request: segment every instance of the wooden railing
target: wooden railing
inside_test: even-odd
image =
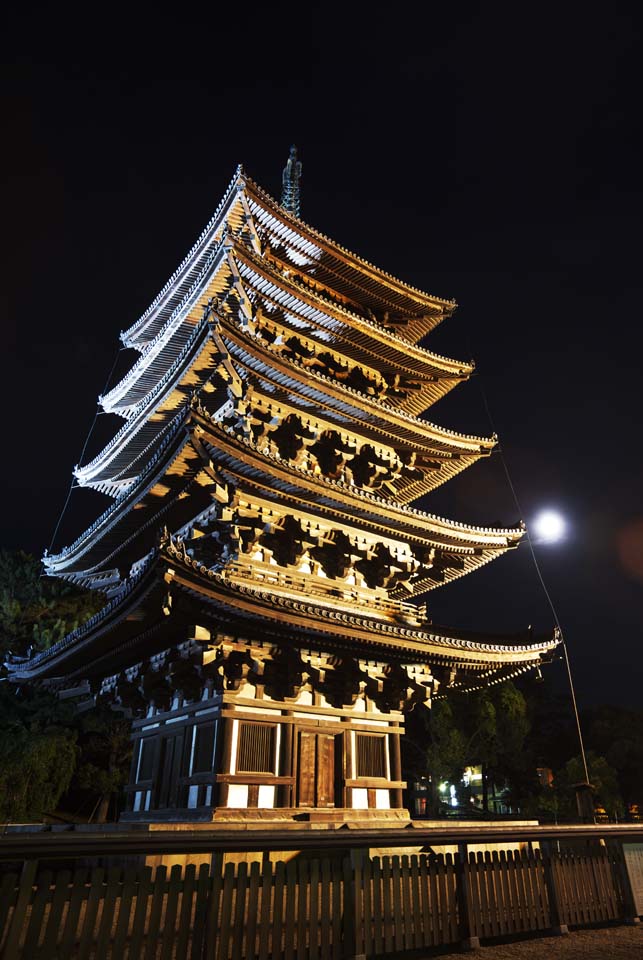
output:
[[[0,954],[3,960],[48,960],[52,958],[158,960],[189,957],[193,960],[343,960],[350,957],[382,956],[456,943],[475,945],[480,939],[635,919],[635,906],[622,851],[622,837],[643,842],[643,830],[617,831],[610,827],[559,829],[552,843],[550,830],[541,828],[539,843],[523,844],[525,829],[505,828],[503,845],[522,844],[522,849],[470,851],[457,830],[457,853],[394,853],[394,847],[419,848],[430,831],[434,845],[456,839],[453,832],[393,829],[377,833],[377,845],[392,849],[383,856],[370,856],[374,831],[356,830],[347,837],[332,831],[245,831],[245,837],[225,841],[219,830],[160,832],[173,838],[172,853],[210,850],[209,863],[151,867],[142,865],[144,855],[168,851],[159,834],[124,833],[8,835],[0,839],[0,859],[16,862],[21,851],[22,865],[7,864],[0,881]],[[266,853],[298,843],[302,853],[290,859],[271,863]],[[234,846],[254,849],[249,862],[224,862]],[[470,843],[488,843],[487,835],[500,832],[473,828]],[[89,867],[78,860],[95,854],[99,847],[107,861]],[[115,855],[125,853],[130,863],[114,864]]]

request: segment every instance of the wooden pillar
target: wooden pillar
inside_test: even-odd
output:
[[[540,844],[545,882],[549,907],[550,931],[556,935],[567,935],[569,931],[567,924],[562,923],[558,888],[554,874],[552,859],[553,854],[551,841],[541,841]]]
[[[281,724],[281,739],[278,774],[281,777],[293,777],[293,749],[295,724],[291,722]],[[277,787],[277,807],[294,807],[294,785],[283,784]],[[288,718],[293,718],[293,711],[288,711],[283,715]]]
[[[230,717],[222,717],[220,721],[223,725],[222,736],[221,759],[218,772],[222,774],[229,774],[230,770],[232,753],[232,733],[234,720]],[[217,793],[217,807],[226,807],[228,802],[229,784],[219,782]]]
[[[467,843],[459,843],[456,858],[456,893],[458,906],[460,946],[464,950],[476,950],[480,948],[480,941],[478,937],[472,934],[472,923],[473,919],[471,899],[469,886],[468,855]]]
[[[343,762],[342,766],[343,774],[343,804],[344,808],[352,808],[352,788],[346,786],[346,782],[353,778],[353,764],[352,741],[351,731],[348,723],[350,722],[348,718],[343,717],[342,720],[346,725],[343,734]]]
[[[399,734],[389,734],[390,756],[391,780],[400,782],[402,779],[401,748]],[[403,793],[400,787],[390,789],[391,799],[391,806],[398,809],[403,807]]]

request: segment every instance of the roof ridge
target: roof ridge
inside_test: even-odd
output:
[[[246,185],[249,185],[281,215],[296,229],[297,225],[304,228],[321,241],[334,247],[355,261],[372,270],[403,288],[408,290],[415,294],[419,294],[422,298],[435,301],[440,304],[454,309],[457,305],[456,301],[438,297],[403,281],[355,253],[346,248],[300,218],[296,217],[288,211],[281,207],[273,197],[250,177],[246,175],[245,179]]]
[[[121,339],[124,344],[133,337],[138,327],[144,323],[174,284],[181,272],[185,269],[204,240],[218,221],[222,211],[239,183],[245,183],[246,178],[241,163],[236,168],[235,173],[214,212],[210,219],[194,244],[179,265],[141,317],[125,331],[121,332]]]
[[[431,427],[438,433],[442,433],[457,440],[468,441],[491,448],[497,444],[497,438],[494,434],[491,438],[465,434],[443,427],[410,414],[399,408],[390,406],[377,398],[368,396],[342,382],[311,369],[303,368],[308,377],[334,384],[342,390],[390,413],[415,425],[423,423]],[[248,332],[237,326],[236,330],[244,337],[252,342],[256,343],[256,339]],[[301,366],[296,360],[287,361],[297,367]],[[261,346],[266,352],[271,353],[270,348]]]
[[[450,364],[458,364],[473,371],[476,365],[471,361],[463,361],[437,353],[410,341],[405,340],[393,331],[381,326],[375,321],[354,312],[345,305],[340,303],[332,304],[333,309],[350,316],[360,325],[369,327],[394,341],[401,352],[407,353],[409,347],[423,356],[418,359],[432,358],[439,362],[444,361]],[[234,242],[235,252],[238,248],[251,259],[261,263],[267,263],[271,271],[281,277],[279,270],[271,265],[269,259],[257,254],[250,247]],[[320,294],[303,284],[310,297],[323,305],[329,304]],[[300,286],[289,278],[285,279],[296,291]],[[320,312],[324,313],[323,308]]]

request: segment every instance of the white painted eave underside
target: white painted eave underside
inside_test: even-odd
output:
[[[300,220],[288,214],[266,193],[238,170],[229,185],[216,211],[183,261],[139,320],[121,334],[122,343],[140,350],[155,337],[184,298],[189,295],[233,210],[239,215],[239,195],[241,191],[259,221],[283,239],[288,238],[294,249],[308,256],[330,257],[337,267],[339,279],[351,278],[360,285],[368,299],[375,299],[384,306],[388,303],[393,311],[428,312],[432,318],[416,322],[423,328],[418,334],[417,340],[455,309],[454,302],[432,296],[406,284],[346,250]]]
[[[174,421],[185,407],[193,391],[201,388],[211,375],[217,350],[210,337],[209,325],[205,322],[194,327],[192,335],[168,372],[140,402],[115,436],[91,462],[75,469],[74,474],[80,486],[91,486],[111,495],[118,495],[140,475]]]

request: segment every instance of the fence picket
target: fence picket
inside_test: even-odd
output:
[[[419,876],[419,888],[421,905],[422,927],[422,941],[421,946],[429,946],[433,944],[434,940],[434,906],[435,902],[432,898],[430,887],[431,882],[435,879],[431,874],[432,869],[431,864],[427,855],[420,854],[418,858]]]
[[[111,953],[115,957],[122,957],[124,954],[126,939],[129,931],[131,911],[133,898],[136,888],[136,877],[137,871],[136,867],[128,867],[125,872],[121,893],[118,919]],[[72,901],[70,901],[70,912],[76,886],[75,880],[72,890]]]
[[[232,910],[235,881],[235,865],[230,862],[225,865],[223,876],[222,900],[221,905],[221,918],[217,940],[217,951],[212,955],[220,960],[228,960],[230,943],[230,932],[232,917]]]
[[[537,845],[531,848],[532,866],[532,888],[534,892],[534,912],[536,927],[539,931],[548,927],[547,907],[544,878],[544,874],[541,851]]]
[[[52,960],[56,956],[62,916],[69,894],[69,886],[71,878],[71,872],[67,869],[62,869],[56,877],[43,943],[40,950],[40,957],[44,960]]]
[[[445,859],[446,863],[447,896],[449,929],[452,943],[459,941],[460,919],[458,912],[456,867],[454,856],[448,852]]]
[[[146,930],[147,906],[153,883],[151,867],[147,866],[138,872],[138,881],[136,889],[136,902],[128,954],[129,960],[140,960]]]
[[[176,921],[180,894],[182,886],[182,867],[178,864],[171,866],[165,910],[161,947],[161,960],[171,960],[172,956],[176,930]]]
[[[436,878],[439,902],[440,932],[438,944],[449,943],[451,939],[450,933],[449,902],[447,887],[446,855],[439,854],[436,861]]]
[[[311,861],[309,873],[309,950],[308,955],[311,960],[318,960],[319,941],[319,863],[316,859]]]
[[[153,879],[151,904],[149,910],[149,916],[144,955],[145,960],[156,960],[161,917],[166,889],[166,879],[167,869],[165,865],[160,865],[156,869]]]
[[[16,900],[17,893],[18,877],[17,873],[9,873],[3,877],[0,887],[0,952],[2,949],[5,936],[8,932],[9,926],[9,918]]]
[[[307,911],[308,889],[308,863],[304,860],[298,863],[298,887],[297,910],[297,960],[306,960],[308,954],[307,943]]]
[[[331,909],[330,905],[331,901],[331,875],[330,864],[327,858],[321,860],[321,886],[320,909],[320,960],[330,960],[331,956]]]
[[[83,867],[77,867],[71,882],[71,891],[69,897],[69,906],[62,931],[60,946],[60,957],[67,957],[72,954],[76,940],[81,909],[86,893],[85,882],[87,878],[87,870]],[[25,952],[25,956],[30,956]]]
[[[422,913],[420,903],[420,882],[418,856],[414,854],[410,858],[410,877],[412,908],[413,924],[413,940],[409,945],[416,948],[421,948],[423,944],[422,927]]]
[[[255,860],[250,864],[248,887],[246,921],[246,956],[252,960],[256,956],[257,948],[256,941],[257,919],[257,906],[259,901],[260,867],[259,861]],[[277,918],[273,918],[273,955],[277,955],[275,948],[275,931]]]
[[[520,906],[522,925],[522,931],[528,931],[531,929],[530,914],[530,904],[524,862],[523,850],[514,850],[514,861],[516,869],[516,877]]]
[[[102,900],[102,907],[96,940],[95,960],[103,960],[107,957],[111,936],[118,895],[120,891],[121,867],[112,867],[108,870],[104,896]]]
[[[40,938],[42,933],[43,921],[46,906],[51,897],[52,873],[49,869],[41,873],[37,880],[22,952],[24,957],[35,956]]]
[[[608,919],[615,920],[619,917],[618,908],[618,899],[617,894],[618,886],[617,879],[614,874],[614,868],[608,847],[603,847],[601,856],[597,860],[596,866],[602,892],[603,901],[607,907]]]
[[[403,935],[402,904],[400,886],[401,879],[400,858],[397,854],[391,857],[391,878],[393,905],[394,935],[394,945],[396,951],[402,951],[404,943]]]
[[[400,859],[400,875],[402,902],[402,929],[404,948],[408,950],[413,948],[413,935],[414,917],[411,909],[410,892],[410,878],[409,857],[405,853]]]
[[[447,941],[442,941],[441,908],[440,894],[438,878],[439,876],[439,857],[427,859],[430,884],[430,891],[431,945],[436,945]]]
[[[488,917],[488,925],[489,935],[495,937],[500,935],[500,928],[497,897],[495,889],[496,874],[493,863],[491,851],[486,850],[483,855],[484,872]]]
[[[284,960],[293,960],[295,945],[296,896],[297,888],[297,879],[296,864],[294,860],[289,860],[286,869],[286,892],[285,927],[285,941]],[[268,960],[267,937],[264,939],[263,921],[262,923],[261,942],[265,944],[265,951],[260,948],[259,960]],[[334,918],[339,922],[339,917]]]
[[[393,952],[394,921],[391,870],[392,863],[390,857],[383,857],[381,862],[382,866],[382,903],[383,917],[384,939],[384,953]]]
[[[260,917],[259,960],[268,960],[269,956],[270,938],[271,931],[270,926],[272,887],[273,880],[272,863],[266,858],[261,865],[261,900]],[[296,861],[292,861],[288,864],[293,866],[292,882],[296,887]]]
[[[37,868],[37,861],[31,860],[24,863],[20,878],[16,900],[4,950],[3,960],[18,960],[19,954],[19,946],[25,918],[31,900]]]
[[[175,955],[181,960],[187,956],[189,938],[192,927],[192,910],[196,881],[196,864],[187,864],[184,871],[179,919],[177,933]]]
[[[493,937],[496,921],[493,908],[493,898],[489,896],[489,883],[491,879],[491,873],[490,864],[485,863],[485,853],[479,849],[475,857],[470,858],[473,916],[473,924],[472,935],[476,937]],[[477,887],[478,902],[476,909],[474,895]]]
[[[382,876],[381,861],[379,857],[375,857],[372,861],[372,902],[373,924],[373,951],[376,956],[384,952],[384,921],[382,899]]]
[[[93,868],[90,874],[90,887],[84,916],[81,922],[81,929],[79,937],[79,947],[78,960],[87,960],[92,949],[96,922],[101,902],[104,896],[104,886],[105,872],[103,868]]]
[[[244,935],[246,923],[246,897],[248,873],[248,864],[245,862],[240,862],[237,867],[236,888],[234,915],[230,937],[232,948],[231,954],[232,960],[240,960],[244,956],[243,949]]]
[[[506,928],[505,907],[505,901],[501,875],[499,856],[497,850],[492,850],[489,855],[490,892],[492,897],[493,923],[494,936],[498,936],[503,934]]]
[[[190,960],[201,960],[203,955],[204,937],[208,912],[208,899],[212,883],[210,875],[210,866],[206,863],[202,863],[199,867],[195,890],[193,914],[190,924],[191,930],[191,945]],[[135,960],[135,956],[130,953],[131,960]]]
[[[333,939],[332,944],[333,948],[332,955],[334,960],[340,960],[343,952],[341,919],[342,915],[342,911],[343,891],[342,887],[343,881],[341,864],[338,858],[335,858],[331,861],[332,867],[332,935]]]
[[[358,886],[356,877],[356,897],[360,898],[359,921],[356,914],[356,932],[358,939],[356,947],[356,954],[363,953],[367,956],[371,956],[373,951],[372,940],[372,862],[368,856],[361,856],[360,871],[361,882]]]

